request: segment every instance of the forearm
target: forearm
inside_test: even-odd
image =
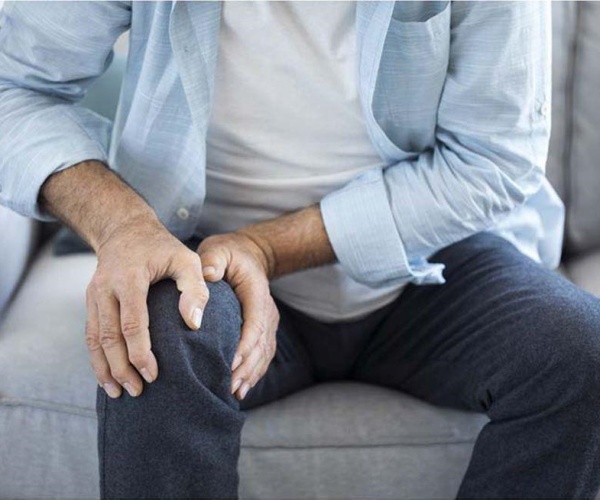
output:
[[[271,220],[251,225],[236,231],[252,239],[261,249],[266,256],[269,278],[271,279],[300,270],[319,266],[335,262],[336,258],[325,229],[319,206],[313,205],[302,210],[281,216]]]
[[[113,172],[99,161],[86,161],[50,176],[43,185],[40,194],[40,203],[43,208],[70,226],[90,244],[95,251],[106,241],[115,230],[128,223],[135,222],[161,225],[158,218],[148,204]]]

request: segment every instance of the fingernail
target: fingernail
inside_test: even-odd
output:
[[[231,393],[233,394],[237,391],[240,386],[242,382],[242,379],[236,379],[233,384]]]
[[[138,393],[136,389],[128,382],[125,382],[123,385],[125,389],[126,389],[130,396],[135,397],[139,394]]]
[[[232,371],[233,371],[241,364],[242,360],[242,356],[238,354],[239,355],[236,355],[233,361],[232,367]]]
[[[250,388],[250,386],[248,383],[244,383],[241,389],[240,390],[240,395],[239,399],[243,399],[247,396],[246,395]]]
[[[101,387],[103,387],[106,393],[112,398],[118,398],[120,395],[120,391],[118,387],[114,384],[112,383],[106,383]]]
[[[147,368],[143,368],[139,370],[141,374],[147,383],[152,383],[153,381],[153,379],[149,372]]]
[[[212,266],[207,266],[203,268],[203,275],[215,274],[216,272],[216,268]]]
[[[200,328],[203,314],[203,312],[201,308],[195,308],[192,315],[192,322],[196,330]]]

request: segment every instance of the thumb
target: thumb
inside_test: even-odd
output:
[[[220,281],[224,277],[228,261],[224,251],[215,248],[206,250],[200,248],[199,251],[202,264],[202,271],[204,278],[208,281],[215,282]]]
[[[182,317],[189,328],[195,330],[200,329],[203,312],[209,297],[209,292],[202,274],[202,268],[200,260],[195,252],[190,252],[186,258],[181,258],[172,262],[171,265],[170,274],[175,281],[178,289],[181,293],[179,303],[179,310]]]

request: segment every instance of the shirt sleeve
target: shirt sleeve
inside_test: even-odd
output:
[[[551,28],[550,5],[546,2],[452,2],[449,66],[438,110],[435,146],[419,154],[416,158],[365,172],[340,189],[327,195],[320,204],[326,229],[336,256],[346,271],[357,281],[375,287],[406,282],[423,283],[443,283],[443,265],[427,262],[428,258],[439,249],[491,227],[538,191],[543,181],[550,131],[550,68]]]
[[[40,210],[38,197],[41,186],[50,175],[82,161],[93,159],[106,162],[111,123],[105,118],[77,104],[84,96],[91,83],[106,70],[112,60],[114,41],[130,26],[130,5],[120,2],[64,2],[60,1],[26,2],[15,1],[6,3],[0,15],[0,203],[24,215],[50,221],[52,217]]]

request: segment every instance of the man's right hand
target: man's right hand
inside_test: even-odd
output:
[[[100,162],[91,160],[83,162],[51,175],[43,185],[40,194],[40,207],[68,224],[89,243],[98,256],[98,267],[87,290],[87,314],[86,338],[91,355],[91,363],[99,383],[111,397],[120,397],[123,387],[133,396],[139,395],[143,388],[142,377],[150,384],[158,375],[157,362],[151,350],[148,313],[146,301],[149,285],[164,279],[174,279],[181,293],[179,308],[182,318],[191,329],[198,329],[208,297],[208,290],[204,281],[199,256],[167,231],[149,205],[119,177]]]
[[[91,364],[98,381],[110,397],[119,397],[124,387],[131,396],[138,396],[142,391],[143,385],[140,375],[149,383],[155,380],[158,374],[157,362],[151,350],[147,304],[147,294],[150,285],[163,279],[173,279],[181,293],[179,311],[186,324],[192,329],[198,329],[208,297],[208,290],[203,278],[200,259],[197,253],[189,249],[173,236],[159,222],[138,221],[134,220],[116,228],[97,249],[98,263],[96,271],[87,289],[86,299],[87,307],[86,341],[91,355]]]

